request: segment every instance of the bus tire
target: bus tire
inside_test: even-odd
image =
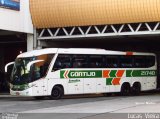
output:
[[[124,83],[121,87],[121,94],[122,96],[126,96],[130,95],[131,90],[130,85],[129,83]]]
[[[136,96],[140,94],[141,88],[141,84],[139,82],[135,82],[137,83],[134,83],[131,89],[132,96],[133,95],[135,95]]]
[[[61,97],[65,94],[64,93],[63,88],[59,86],[54,86],[51,93],[51,99],[57,100],[62,98]]]

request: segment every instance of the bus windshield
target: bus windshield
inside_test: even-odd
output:
[[[16,85],[20,85],[29,83],[39,79],[45,76],[46,73],[50,63],[53,57],[53,55],[49,54],[44,54],[46,55],[42,55],[34,57],[17,58],[15,61],[15,63],[12,71],[11,78],[11,84]],[[31,62],[36,60],[44,60],[41,62],[37,62],[31,65],[30,70],[27,69],[27,65]]]
[[[31,77],[30,73],[27,69],[27,64],[32,61],[35,60],[35,57],[31,57],[27,58],[19,58],[15,60],[15,64],[13,68],[13,70],[11,76],[11,83],[16,84],[23,84],[31,82]]]

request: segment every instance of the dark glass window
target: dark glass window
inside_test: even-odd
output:
[[[119,66],[119,56],[106,56],[105,61],[105,67],[108,68],[118,68]]]
[[[53,70],[54,71],[66,68],[147,68],[153,66],[155,63],[155,56],[150,56],[134,55],[130,56],[124,55],[90,55],[76,54],[78,55],[70,54],[59,54],[54,65]]]
[[[72,59],[73,63],[73,68],[88,68],[88,59],[87,55],[73,55],[73,61]]]
[[[105,67],[103,63],[103,56],[99,55],[93,55],[89,56],[89,68],[104,68]]]
[[[134,57],[132,56],[121,56],[120,59],[120,67],[123,68],[130,68],[134,67],[134,65],[133,61]]]
[[[151,67],[155,65],[155,56],[135,56],[134,63],[136,68],[146,68]]]
[[[145,68],[146,66],[146,61],[144,56],[135,56],[134,63],[136,68]]]
[[[148,56],[150,57],[146,57],[147,67],[151,67],[155,65],[155,57],[153,56]]]
[[[46,55],[41,55],[36,57],[38,61],[39,60],[44,60],[41,62],[36,63],[33,65],[33,69],[32,76],[33,80],[36,80],[41,78],[45,76],[47,72],[49,66],[51,62],[54,55],[52,54],[44,54]]]
[[[63,54],[59,54],[55,62],[53,69],[53,71],[60,70],[58,69],[71,68],[72,66],[72,61],[71,61],[72,59],[72,55]]]

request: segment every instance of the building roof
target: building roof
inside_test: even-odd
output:
[[[94,25],[115,24],[131,23],[144,22],[153,22],[160,21],[160,0],[30,0],[30,9],[34,26],[37,28],[49,28],[60,27],[81,26]]]

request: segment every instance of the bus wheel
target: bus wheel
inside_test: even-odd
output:
[[[53,90],[52,88],[51,99],[57,100],[61,98],[63,96],[63,92],[64,92],[62,88],[59,86],[54,86]]]
[[[124,96],[128,96],[130,94],[131,90],[129,83],[124,83],[121,87],[121,95]]]
[[[139,95],[141,90],[141,86],[139,82],[135,82],[137,83],[134,83],[131,90],[133,96],[134,95]]]

